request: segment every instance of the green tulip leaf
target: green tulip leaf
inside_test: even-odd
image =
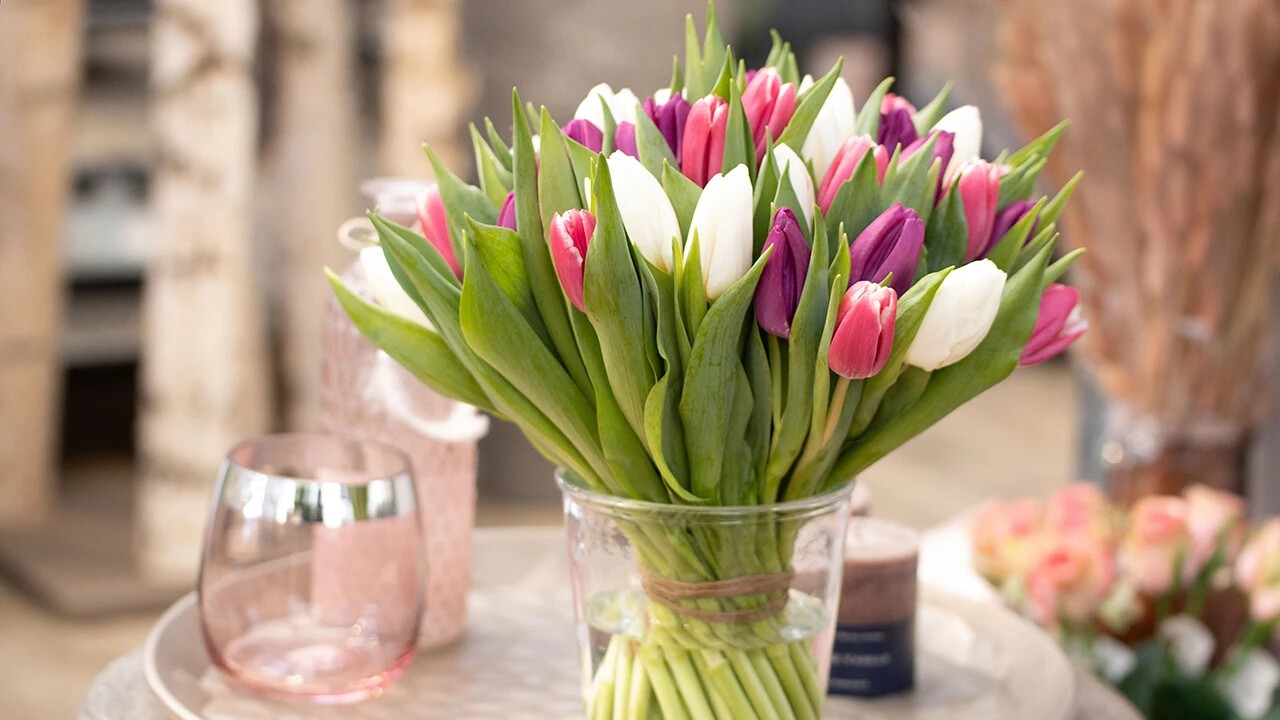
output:
[[[947,106],[953,87],[952,81],[947,81],[939,93],[924,107],[917,110],[913,117],[915,127],[918,135],[923,136],[927,134],[947,112]]]
[[[777,140],[777,144],[786,144],[797,150],[803,147],[821,109],[840,75],[843,65],[843,59],[837,61],[834,67],[816,83],[797,97],[795,110],[791,119],[786,128]]]

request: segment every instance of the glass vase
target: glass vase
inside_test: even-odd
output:
[[[418,642],[422,648],[442,647],[459,639],[465,630],[476,494],[478,440],[488,431],[488,420],[473,407],[444,397],[430,389],[360,334],[335,299],[330,297],[324,320],[322,374],[322,425],[326,431],[350,437],[385,442],[403,450],[410,459],[417,488],[427,567],[425,602]],[[362,193],[392,219],[411,228],[415,223],[413,197],[426,186],[419,181],[382,178],[366,181],[361,187]],[[338,235],[345,244],[357,247],[374,233],[366,218],[356,218],[344,224]],[[363,264],[357,259],[342,274],[343,281],[354,293],[373,301]],[[382,252],[366,245],[362,252]]]
[[[789,503],[738,507],[691,506],[633,501],[588,491],[562,471],[557,478],[563,493],[572,582],[581,653],[587,717],[638,720],[654,718],[820,718],[826,690],[840,585],[843,547],[852,484],[820,496]]]

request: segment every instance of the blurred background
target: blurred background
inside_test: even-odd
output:
[[[320,269],[348,267],[355,256],[335,240],[336,227],[368,206],[358,183],[374,176],[430,177],[423,141],[458,169],[469,167],[468,123],[488,116],[508,130],[511,87],[564,122],[590,87],[601,80],[644,96],[667,84],[686,13],[703,14],[699,0],[5,0],[0,9],[0,707],[6,720],[71,718],[89,681],[109,660],[142,642],[158,611],[192,585],[207,500],[221,456],[236,440],[270,430],[320,426],[322,329],[329,296]],[[1095,0],[1041,8],[1031,0],[720,0],[721,23],[749,65],[764,60],[772,26],[792,42],[804,68],[818,76],[843,55],[845,76],[860,102],[885,74],[898,77],[897,91],[921,106],[951,80],[951,103],[983,108],[986,157],[1017,146],[1067,116],[1075,122],[1046,183],[1061,184],[1080,166],[1088,175],[1063,228],[1070,244],[1095,248],[1078,273],[1093,328],[1074,369],[1065,361],[1023,370],[866,474],[877,514],[925,528],[991,496],[1037,494],[1077,477],[1109,482],[1120,496],[1178,487],[1191,477],[1250,492],[1256,512],[1275,509],[1271,371],[1280,166],[1276,146],[1277,26],[1255,23],[1258,4],[1171,0],[1158,18],[1139,0]],[[478,524],[558,523],[560,509],[549,466],[509,427],[495,422],[478,449]]]

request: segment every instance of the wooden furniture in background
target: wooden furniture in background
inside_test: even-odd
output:
[[[48,512],[55,494],[58,409],[60,402],[61,367],[59,351],[63,288],[61,260],[61,231],[69,184],[68,167],[70,131],[77,103],[84,0],[10,0],[0,14],[0,469],[0,521],[32,522]]]
[[[152,197],[154,234],[144,294],[140,419],[141,480],[137,485],[137,544],[142,571],[153,578],[194,577],[214,474],[224,453],[237,441],[270,428],[271,393],[263,333],[263,312],[255,276],[262,266],[252,260],[253,208],[259,107],[252,68],[260,21],[255,0],[156,0],[152,22],[152,102],[156,151]]]

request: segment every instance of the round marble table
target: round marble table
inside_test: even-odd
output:
[[[533,590],[563,588],[566,561],[561,530],[557,528],[497,528],[476,530],[473,577],[474,588],[483,588],[516,583]],[[138,649],[113,662],[94,681],[80,709],[79,720],[169,720],[173,718],[147,684],[144,674],[143,649]],[[974,597],[980,593],[980,586],[969,584],[970,579],[956,569],[956,526],[948,525],[926,534],[922,549],[922,559],[934,554],[942,563],[922,562],[922,579],[949,591]],[[1077,672],[1076,717],[1082,720],[1141,720],[1128,703],[1086,672]],[[495,677],[494,698],[528,712],[531,703],[536,703],[537,686],[517,688]],[[573,675],[576,658],[569,652],[561,660],[566,673]],[[418,663],[442,661],[429,655],[419,659]],[[545,713],[535,712],[528,717],[547,717]]]

